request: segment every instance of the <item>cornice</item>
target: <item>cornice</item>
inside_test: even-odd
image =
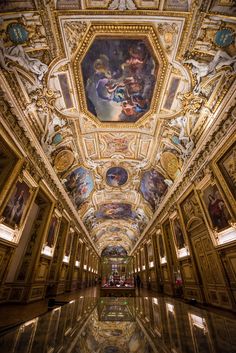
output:
[[[50,164],[32,130],[20,108],[15,104],[15,100],[10,88],[2,74],[0,80],[2,83],[0,91],[0,100],[1,112],[4,121],[8,127],[14,134],[21,146],[27,154],[30,164],[31,171],[38,180],[43,179],[45,180],[48,186],[56,196],[58,201],[64,206],[61,206],[65,209],[72,219],[76,220],[79,229],[85,234],[91,245],[98,254],[93,242],[87,230],[78,215],[78,214],[68,196],[61,184],[55,172]]]
[[[224,103],[219,108],[217,113],[218,117],[215,116],[211,128],[206,130],[202,135],[198,142],[195,152],[189,160],[184,169],[181,179],[177,180],[165,197],[157,210],[154,214],[152,219],[137,242],[132,250],[130,255],[132,255],[144,240],[144,239],[155,226],[156,223],[167,214],[171,208],[183,194],[188,190],[200,173],[202,173],[203,169],[207,167],[211,159],[213,154],[216,154],[226,140],[236,132],[236,117],[231,113],[236,104],[236,99],[235,88],[233,85],[225,98]]]

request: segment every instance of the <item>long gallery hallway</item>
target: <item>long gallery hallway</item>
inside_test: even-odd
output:
[[[143,289],[136,289],[136,297],[99,297],[100,287],[91,287],[74,293],[64,294],[56,297],[54,302],[45,300],[25,305],[6,305],[0,308],[0,353],[44,353],[48,352],[83,353],[149,353],[160,352],[171,353],[175,352],[182,353],[231,353],[236,352],[236,322],[235,313],[215,308],[205,308],[193,302],[186,303],[182,300],[165,296]]]
[[[0,353],[236,353],[236,0],[0,0]]]

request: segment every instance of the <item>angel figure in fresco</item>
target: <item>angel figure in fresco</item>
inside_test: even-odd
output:
[[[200,85],[202,78],[203,78],[210,75],[211,76],[215,74],[216,70],[226,66],[232,66],[232,73],[236,73],[236,56],[231,57],[231,56],[224,51],[222,50],[218,50],[215,55],[211,62],[207,63],[201,63],[196,60],[192,59],[185,60],[184,63],[193,65],[192,66],[192,71],[196,76],[197,83],[194,89],[195,94],[200,92]]]

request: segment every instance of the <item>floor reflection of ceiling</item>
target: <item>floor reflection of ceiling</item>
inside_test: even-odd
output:
[[[121,353],[133,352],[134,353],[151,353],[153,352],[144,334],[135,321],[131,312],[134,312],[134,299],[126,298],[101,298],[96,309],[93,313],[80,338],[76,345],[76,349],[80,348],[82,352]]]
[[[74,353],[147,353],[160,352],[171,353],[176,352],[187,353],[191,352],[218,353],[231,353],[236,351],[236,322],[234,313],[220,311],[216,312],[207,311],[172,298],[162,296],[157,297],[113,298],[97,298],[81,297],[61,307],[57,307],[42,315],[13,328],[1,333],[0,340],[1,352],[9,352],[19,353],[23,351],[32,352],[39,352],[43,347],[48,351],[62,351]],[[124,313],[132,312],[132,320],[109,321],[109,313],[120,312],[121,306]],[[104,321],[100,319],[103,314]]]
[[[6,2],[0,25],[3,36],[1,65],[6,73],[13,64],[16,80],[21,88],[20,104],[27,106],[25,113],[47,156],[100,253],[108,246],[121,246],[129,253],[157,210],[179,181],[205,127],[211,125],[206,120],[215,112],[220,101],[214,98],[219,96],[222,102],[224,93],[220,89],[226,71],[228,86],[233,82],[233,68],[236,51],[233,36],[236,30],[235,19],[224,17],[232,13],[233,6],[230,1],[224,3],[218,0],[208,3],[203,1],[198,4],[190,0],[173,0],[148,2],[132,0],[126,1],[88,1],[84,2],[57,0],[39,11],[31,1],[16,4],[22,8],[21,13],[16,12],[15,1]],[[215,76],[208,72],[208,65],[214,59],[218,68]],[[13,45],[17,47],[12,52]]]
[[[117,321],[115,322],[122,321],[134,321],[134,317],[132,311],[133,305],[134,305],[133,301],[135,300],[128,298],[122,299],[118,298],[110,299],[102,298],[98,304],[98,316],[100,321]]]

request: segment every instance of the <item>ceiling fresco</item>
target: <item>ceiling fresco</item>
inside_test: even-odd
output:
[[[121,246],[114,246],[110,245],[108,246],[102,251],[101,256],[127,256],[127,251]]]
[[[167,61],[155,29],[152,25],[117,24],[115,25],[103,22],[102,26],[92,22],[84,35],[83,41],[75,51],[75,57],[73,61],[74,76],[75,78],[80,106],[79,108],[88,116],[102,122],[108,122],[133,123],[145,117],[156,109],[163,79],[167,68]],[[153,97],[155,90],[155,100]]]
[[[101,38],[97,37],[93,42],[82,61],[81,65],[87,106],[87,110],[101,121],[120,122],[135,122],[149,110],[153,94],[155,83],[155,77],[157,76],[158,64],[155,62],[145,41],[140,39],[133,39]]]
[[[99,252],[108,247],[123,247],[128,254],[172,188],[182,177],[193,154],[197,149],[199,138],[218,108],[227,90],[235,79],[236,65],[236,49],[235,44],[236,20],[232,16],[227,19],[224,15],[234,12],[233,1],[196,2],[191,0],[145,1],[130,0],[126,1],[52,1],[48,0],[45,7],[42,1],[37,1],[37,10],[34,3],[14,1],[7,2],[0,18],[2,39],[0,43],[0,59],[1,73],[12,86],[18,85],[15,94],[48,160],[54,169],[71,203],[80,216]],[[18,5],[21,11],[10,13]]]

